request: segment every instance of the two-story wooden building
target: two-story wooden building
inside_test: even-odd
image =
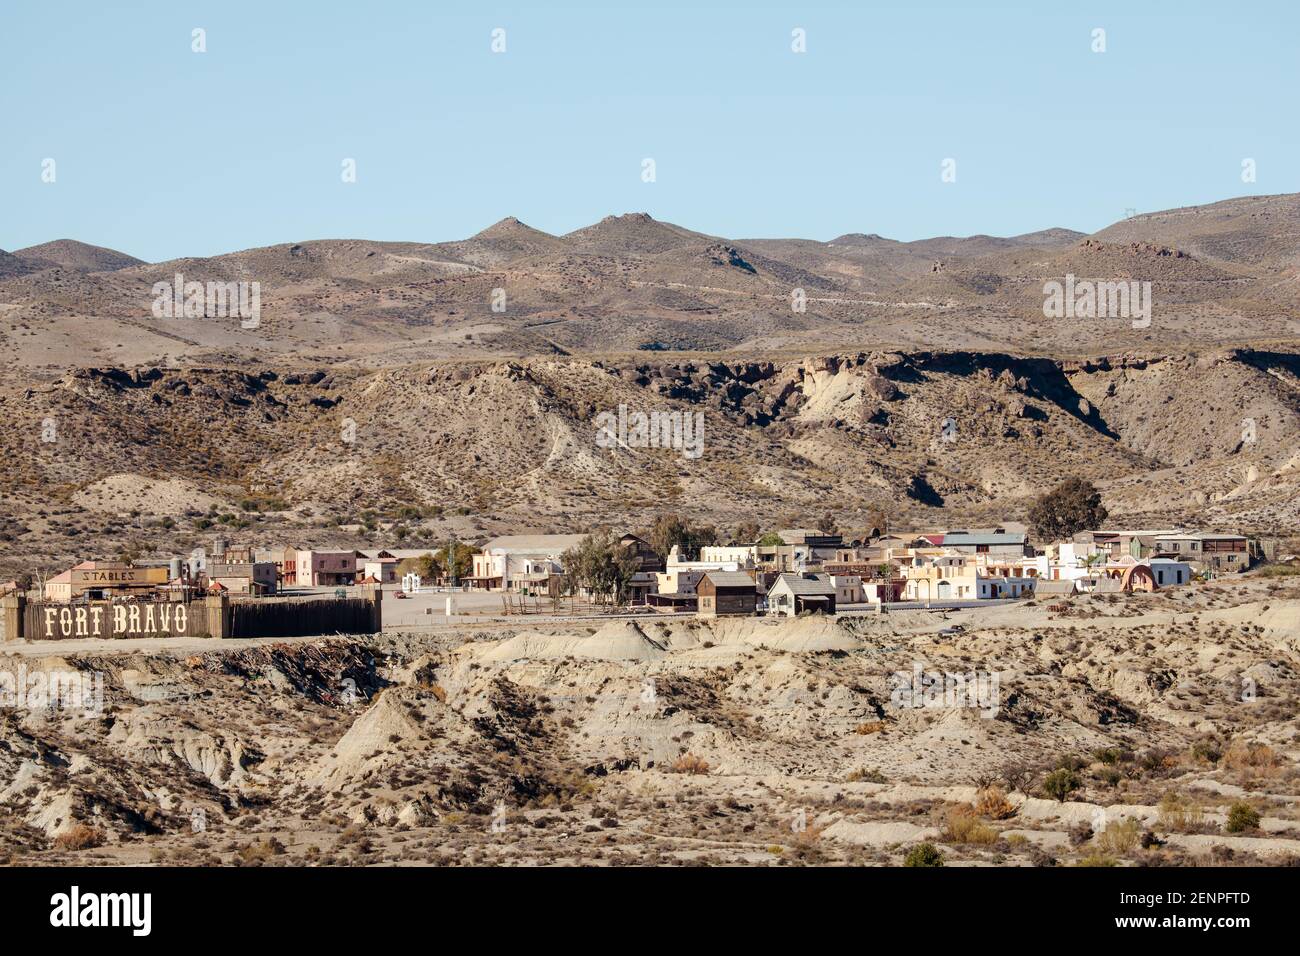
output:
[[[713,617],[725,615],[752,615],[756,612],[757,584],[751,575],[742,571],[709,571],[704,574],[695,588],[698,601],[698,614],[703,617]]]

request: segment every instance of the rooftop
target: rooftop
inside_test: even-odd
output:
[[[539,551],[556,550],[563,551],[583,541],[584,535],[578,534],[522,534],[501,536],[489,540],[483,547],[483,551],[520,551],[535,550]]]
[[[958,531],[945,533],[941,539],[942,546],[1011,544],[1020,545],[1025,543],[1026,537],[1025,533],[1009,532],[993,532],[987,533]]]
[[[779,575],[778,580],[773,585],[773,589],[783,580],[795,595],[831,595],[835,594],[835,587],[827,576],[815,576],[809,577],[795,573],[786,572]]]
[[[704,576],[717,587],[733,587],[756,588],[756,580],[746,573],[735,571],[709,571]]]

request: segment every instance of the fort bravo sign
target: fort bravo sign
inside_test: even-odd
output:
[[[382,631],[382,589],[367,586],[360,597],[296,600],[266,598],[232,601],[227,594],[212,594],[186,601],[155,598],[129,600],[53,601],[28,602],[23,594],[0,595],[0,641],[47,641],[56,640],[191,637],[224,638],[312,636],[326,634],[370,634]]]
[[[109,638],[206,636],[210,633],[207,609],[203,602],[151,601],[130,603],[93,602],[73,605],[44,603],[34,603],[27,606],[24,632],[29,640],[52,640],[86,638]]]

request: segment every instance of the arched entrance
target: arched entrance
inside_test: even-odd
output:
[[[1149,566],[1145,565],[1135,565],[1125,570],[1122,582],[1122,587],[1125,592],[1138,591],[1150,592],[1156,590],[1157,586]]]

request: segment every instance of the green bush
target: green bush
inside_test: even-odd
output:
[[[904,862],[905,867],[936,867],[943,866],[943,855],[932,843],[926,842],[913,847],[908,853]]]
[[[1060,768],[1048,774],[1042,784],[1042,789],[1048,796],[1063,802],[1082,785],[1078,776],[1072,769]]]
[[[1092,756],[1094,760],[1103,764],[1110,766],[1117,764],[1123,759],[1124,753],[1122,749],[1117,747],[1110,747],[1108,748],[1094,750]]]
[[[1231,805],[1228,814],[1226,828],[1229,833],[1237,833],[1257,828],[1261,819],[1261,815],[1255,808],[1245,801],[1239,801]]]
[[[1117,788],[1123,777],[1119,769],[1113,766],[1106,766],[1101,769],[1097,775],[1099,780],[1103,783],[1112,788]]]
[[[1222,755],[1222,749],[1217,742],[1211,739],[1196,741],[1191,748],[1191,756],[1195,759],[1209,763],[1218,763]]]

